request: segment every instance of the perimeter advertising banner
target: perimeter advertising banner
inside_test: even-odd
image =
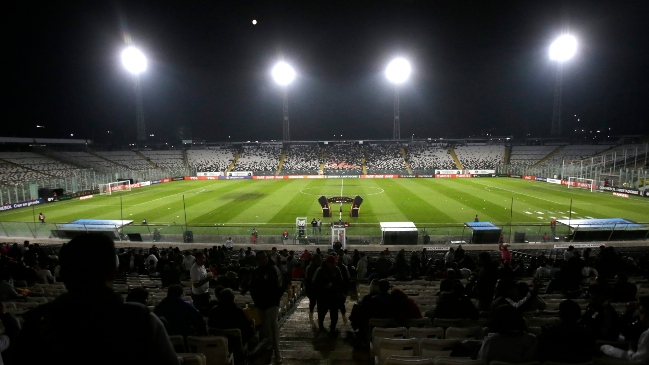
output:
[[[621,188],[606,186],[599,186],[597,190],[608,191],[615,193],[621,193],[630,195],[639,196],[649,197],[649,191],[644,191],[644,192],[637,189],[631,188]]]
[[[44,203],[44,200],[41,198],[33,200],[32,200],[14,203],[8,203],[1,206],[0,207],[0,211],[5,211],[19,208],[42,204]]]
[[[185,175],[184,180],[236,180],[253,179],[253,177],[251,176],[186,176]],[[170,180],[172,179],[167,179]]]
[[[223,176],[223,172],[197,172],[197,176]]]
[[[535,176],[525,175],[524,174],[521,178],[525,180],[532,180],[532,181],[536,180]]]
[[[451,175],[455,174],[456,175],[458,174],[462,174],[462,171],[460,170],[435,170],[435,175]]]
[[[435,178],[470,178],[473,176],[470,174],[437,174],[436,173]]]
[[[371,175],[362,175],[359,177],[364,178],[397,178],[400,176],[397,174],[373,174]]]

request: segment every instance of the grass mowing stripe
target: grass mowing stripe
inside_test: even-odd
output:
[[[435,195],[439,192],[431,187],[429,182],[419,181],[421,179],[404,179],[404,181],[398,181],[408,192],[408,198],[421,202],[419,204],[418,215],[417,219],[424,217],[426,222],[435,221],[443,221],[452,222],[454,219],[440,208],[444,206],[435,200]],[[412,209],[408,206],[402,206],[402,209]],[[415,220],[414,223],[421,223],[421,221]],[[423,195],[427,198],[422,198]]]

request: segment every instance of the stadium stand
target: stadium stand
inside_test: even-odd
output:
[[[165,168],[174,169],[181,168],[185,167],[185,163],[183,159],[182,151],[172,150],[160,151],[156,151],[142,150],[141,153],[157,166],[161,168]]]
[[[402,173],[406,170],[405,166],[405,162],[401,153],[401,147],[397,144],[369,144],[363,146],[364,152],[366,169],[368,174],[383,173]]]
[[[259,145],[257,146],[244,146],[238,159],[232,171],[242,171],[265,172],[275,172],[278,168],[281,155],[281,145]]]
[[[282,173],[293,174],[316,174],[320,168],[320,147],[316,144],[306,144],[304,145],[290,145],[286,150],[286,155],[283,162],[282,169]]]
[[[154,168],[147,160],[138,155],[136,151],[104,151],[102,152],[97,152],[97,155],[105,159],[113,162],[117,164],[122,165],[128,166],[132,170],[143,170],[150,169]]]
[[[9,162],[2,164],[2,181],[13,181],[14,183],[32,179],[41,179],[51,177],[64,177],[73,176],[78,167],[60,162],[31,152],[0,152],[0,159]]]
[[[448,152],[447,148],[436,146],[425,146],[418,145],[408,147],[408,159],[411,169],[416,170],[454,169],[457,168],[451,156]]]
[[[539,166],[544,166],[556,164],[560,164],[564,161],[571,161],[580,160],[594,155],[610,149],[613,145],[568,145],[565,146],[547,159],[542,162]]]
[[[70,158],[87,163],[88,164],[99,170],[111,169],[116,170],[128,168],[128,166],[118,164],[100,157],[94,154],[89,152],[75,151],[62,151],[60,153]]]
[[[509,164],[515,166],[531,166],[535,164],[541,160],[550,153],[558,147],[556,146],[519,146],[515,145],[517,146],[512,146],[511,155],[510,154]]]
[[[222,147],[223,148],[212,148],[204,150],[188,150],[187,154],[190,167],[194,168],[198,172],[225,172],[233,161],[236,155],[236,150]]]
[[[454,148],[456,154],[464,169],[495,169],[495,167],[501,165],[503,162],[505,150],[505,146],[499,145],[491,145],[487,146],[458,146]]]
[[[363,154],[361,146],[356,144],[338,144],[336,145],[327,145],[325,148],[325,155],[326,160],[324,174],[362,174],[362,158]]]

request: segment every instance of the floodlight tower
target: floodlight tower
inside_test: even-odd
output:
[[[288,112],[287,86],[294,80],[295,76],[295,71],[290,65],[282,61],[277,63],[272,70],[272,75],[276,83],[282,87],[283,95],[283,141],[290,141],[289,115]]]
[[[139,75],[147,69],[147,59],[141,51],[135,47],[129,46],[122,52],[121,57],[123,65],[127,71],[131,72],[136,100],[136,117],[137,137],[137,141],[145,141],[146,139],[145,123],[142,102],[142,93],[140,84]]]
[[[551,44],[549,52],[550,59],[557,62],[557,66],[555,86],[554,104],[551,131],[551,135],[560,135],[562,132],[561,113],[562,85],[563,62],[564,62],[572,58],[576,52],[577,44],[575,37],[568,35],[562,35]]]
[[[411,67],[409,62],[402,58],[396,58],[389,63],[385,72],[387,79],[395,85],[394,108],[394,115],[393,138],[395,140],[400,140],[399,97],[399,85],[407,81],[411,71]]]

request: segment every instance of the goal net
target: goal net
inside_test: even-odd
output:
[[[105,184],[98,184],[100,195],[110,195],[114,192],[127,191],[131,191],[131,186],[130,181],[121,181],[117,182],[113,182]]]
[[[570,177],[568,178],[568,182],[567,184],[568,188],[576,188],[587,189],[591,191],[592,192],[596,190],[597,190],[597,185],[594,179],[590,179],[575,177]]]

